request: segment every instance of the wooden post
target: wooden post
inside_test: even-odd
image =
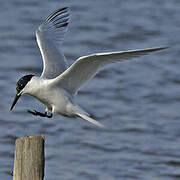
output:
[[[43,180],[44,174],[44,167],[45,163],[44,154],[44,136],[24,136],[26,137],[19,138],[16,140],[16,144],[15,155],[14,163],[13,180]]]

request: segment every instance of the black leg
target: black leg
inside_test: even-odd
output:
[[[52,118],[53,114],[52,113],[49,115],[48,116],[47,112],[45,112],[47,118]]]
[[[47,113],[48,112],[42,113],[35,110],[31,111],[32,110],[27,110],[27,112],[33,115],[43,117],[52,118],[52,112],[49,116]]]

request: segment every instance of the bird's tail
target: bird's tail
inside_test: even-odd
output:
[[[83,119],[88,121],[93,124],[99,127],[105,127],[103,125],[94,119],[90,117],[90,115],[79,106],[77,104],[75,105],[71,104],[70,103],[69,110],[72,114],[73,111],[73,115],[77,116]]]
[[[81,117],[82,119],[86,120],[95,125],[99,127],[104,127],[104,125],[103,125],[97,121],[90,117],[86,114],[82,113],[77,113],[77,116]]]

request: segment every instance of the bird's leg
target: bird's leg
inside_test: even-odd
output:
[[[27,110],[27,112],[33,115],[43,117],[51,118],[52,116],[52,112],[49,116],[47,112],[43,113],[40,112],[35,110],[31,111],[32,110]]]
[[[48,108],[46,105],[45,113],[47,118],[52,118],[53,114],[52,113],[52,108]],[[49,114],[48,116],[48,112],[50,112]]]
[[[34,110],[33,111],[29,110],[27,110],[27,112],[33,115],[37,116],[46,117],[46,113],[42,113],[38,111]]]
[[[48,115],[48,114],[45,110],[46,117],[48,118],[52,118],[53,115],[52,112]]]

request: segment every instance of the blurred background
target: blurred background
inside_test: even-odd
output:
[[[103,1],[105,0],[91,1],[77,0],[79,1],[45,0],[41,1],[31,0],[27,1],[23,0],[1,1],[0,12],[0,97],[0,176],[2,180],[11,179],[10,172],[13,168],[14,143],[16,138],[28,135],[45,135],[46,139],[45,150],[46,156],[45,179],[52,180],[60,179],[67,180],[113,180],[117,179],[134,180],[174,180],[180,178],[180,58],[180,0],[160,0],[148,1],[140,0],[136,1],[130,0],[123,1],[119,0]],[[146,56],[136,59],[109,66],[97,74],[79,93],[77,97],[78,103],[108,128],[100,129],[80,119],[69,119],[58,115],[52,119],[34,117],[26,113],[26,109],[36,109],[44,112],[44,106],[36,100],[29,96],[23,96],[10,114],[9,109],[14,97],[16,81],[25,74],[33,74],[40,75],[42,68],[42,61],[35,37],[35,31],[45,17],[54,10],[68,5],[71,9],[71,22],[63,46],[63,51],[70,65],[79,57],[90,53],[137,49],[158,46],[171,46],[168,50]]]

